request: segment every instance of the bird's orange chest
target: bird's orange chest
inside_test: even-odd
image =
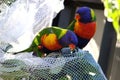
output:
[[[74,28],[74,32],[79,36],[86,39],[89,39],[93,37],[95,33],[96,29],[96,22],[93,22],[85,24],[77,21],[75,24]]]
[[[46,34],[41,37],[41,41],[42,45],[46,47],[48,49],[52,51],[57,50],[62,48],[62,47],[59,43],[56,35],[52,33],[50,34],[46,35],[48,34]]]

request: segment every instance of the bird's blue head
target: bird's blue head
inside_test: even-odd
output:
[[[96,20],[96,17],[94,12],[91,8],[87,7],[80,7],[76,12],[80,17],[79,21],[85,23],[91,22]]]
[[[62,46],[66,46],[66,47],[70,44],[78,45],[76,44],[78,44],[78,40],[77,37],[74,32],[73,32],[69,30],[68,30],[64,36],[60,39],[59,40],[59,41]]]

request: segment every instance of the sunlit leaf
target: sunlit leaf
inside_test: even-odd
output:
[[[104,13],[107,18],[108,21],[112,21],[113,22],[113,26],[117,34],[117,39],[120,40],[120,0],[102,0],[102,1],[104,5],[105,10]]]

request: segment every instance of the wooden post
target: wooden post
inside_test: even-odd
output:
[[[100,65],[104,73],[109,80],[110,75],[113,62],[113,57],[114,59],[113,55],[114,56],[116,41],[116,33],[113,27],[112,22],[109,22],[106,20],[104,31],[102,41],[100,50],[100,54],[98,62]]]

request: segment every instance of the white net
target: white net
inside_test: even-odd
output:
[[[13,58],[15,59],[7,59],[5,60],[1,59],[0,62],[0,78],[4,80],[107,80],[104,75],[100,67],[96,62],[88,51],[83,51],[79,49],[80,50],[73,52],[75,53],[70,53],[70,52],[69,48],[63,48],[60,53],[50,53],[47,57],[43,58],[36,57],[29,53],[23,53],[16,55],[11,55],[16,57]]]
[[[4,2],[1,2],[0,7],[1,11],[0,16],[0,41],[6,42],[7,43],[11,43],[13,47],[13,48],[10,49],[9,52],[20,51],[25,49],[29,47],[34,38],[39,31],[46,27],[47,27],[51,26],[53,18],[57,15],[58,12],[64,8],[63,1],[65,0],[15,0],[12,4],[8,6],[4,1],[13,1],[11,0],[1,0]]]

